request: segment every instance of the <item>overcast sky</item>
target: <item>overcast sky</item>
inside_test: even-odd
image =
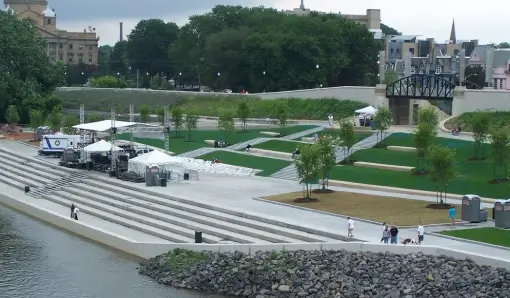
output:
[[[510,11],[510,1],[499,0],[490,5],[477,5],[484,2],[472,2],[436,0],[429,0],[420,2],[405,0],[359,0],[355,1],[305,0],[305,7],[314,10],[332,12],[341,12],[347,14],[364,14],[367,9],[381,9],[382,22],[408,35],[419,35],[423,38],[430,37],[435,37],[439,43],[448,40],[453,17],[455,18],[457,39],[462,40],[479,39],[481,43],[496,43],[502,41],[510,41],[508,30],[510,26],[510,19],[507,15]],[[300,0],[225,0],[221,2],[210,0],[179,1],[175,0],[94,0],[80,1],[58,0],[49,0],[50,7],[56,10],[58,18],[58,28],[72,30],[82,30],[89,26],[95,27],[101,39],[100,44],[114,44],[119,38],[119,22],[124,22],[124,35],[127,35],[140,19],[158,18],[184,25],[190,15],[203,13],[208,11],[217,4],[273,7],[279,9],[291,9],[299,7]]]

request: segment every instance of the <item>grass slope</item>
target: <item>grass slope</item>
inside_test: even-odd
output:
[[[283,160],[248,155],[234,152],[230,152],[224,151],[219,150],[199,157],[197,158],[210,160],[214,158],[220,159],[221,163],[237,166],[239,166],[261,170],[263,171],[256,175],[262,176],[269,176],[286,167],[292,163],[291,161],[287,161]]]
[[[471,119],[475,116],[481,112],[472,112],[468,113],[465,113],[458,117],[453,118],[449,120],[445,123],[445,128],[452,129],[459,126],[461,127],[463,131],[468,132],[472,131],[471,125],[469,124]],[[498,111],[494,112],[488,112],[490,116],[492,124],[496,127],[502,127],[509,131],[510,131],[510,112],[506,111]]]
[[[359,131],[355,131],[356,141],[357,142],[359,142],[366,138],[367,138],[375,133],[374,131],[369,131],[371,130],[364,132]],[[332,137],[333,138],[335,138],[339,137],[340,134],[338,130],[327,130],[320,132],[319,135],[328,135]],[[309,134],[311,135],[307,135],[306,137],[313,137],[314,134]],[[301,139],[300,137],[299,141]]]
[[[497,228],[492,228],[488,227],[486,228],[482,228],[466,229],[446,231],[441,232],[441,234],[461,238],[476,241],[482,242],[490,244],[503,246],[510,247],[510,231]]]

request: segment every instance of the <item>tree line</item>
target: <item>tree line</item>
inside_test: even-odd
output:
[[[238,6],[228,6],[218,5],[209,13],[191,16],[187,24],[181,27],[171,22],[167,23],[158,19],[141,20],[124,41],[119,41],[112,47],[100,47],[99,73],[114,76],[133,81],[133,77],[138,71],[140,87],[151,87],[151,80],[156,77],[160,82],[174,79],[176,85],[202,85],[217,89],[248,90],[252,92],[271,91],[345,85],[374,85],[377,78],[377,52],[382,46],[364,26],[344,18],[337,14],[322,14],[312,13],[306,16],[287,15],[274,9],[260,7],[250,8]],[[395,29],[385,26],[385,30],[390,31]]]

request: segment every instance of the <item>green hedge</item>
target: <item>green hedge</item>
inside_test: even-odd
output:
[[[77,88],[73,89],[58,89],[55,94],[62,100],[65,109],[78,109],[81,103],[85,104],[85,110],[110,111],[112,103],[116,102],[117,112],[128,112],[130,104],[135,104],[135,110],[144,104],[154,107],[166,105],[181,105],[184,110],[192,109],[202,116],[218,116],[218,110],[224,108],[236,108],[239,103],[244,101],[248,103],[251,111],[250,117],[259,118],[274,117],[274,105],[276,101],[285,101],[290,107],[291,118],[296,119],[325,120],[330,112],[338,119],[353,115],[354,110],[368,106],[362,102],[350,100],[340,100],[331,98],[319,99],[297,99],[293,98],[276,100],[262,100],[254,96],[238,95],[229,95],[218,93],[206,93],[199,95],[190,96],[189,93],[151,90],[113,89]]]

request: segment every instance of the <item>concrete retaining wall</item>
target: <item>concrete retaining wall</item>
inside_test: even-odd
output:
[[[89,239],[142,258],[149,258],[159,255],[175,248],[180,248],[198,251],[205,250],[219,252],[230,252],[237,251],[252,254],[258,251],[327,250],[344,250],[353,251],[387,252],[399,254],[421,253],[432,255],[444,255],[460,259],[469,258],[479,264],[506,268],[510,270],[510,260],[506,260],[463,251],[432,246],[409,246],[354,242],[314,243],[270,244],[222,244],[218,245],[206,244],[179,244],[134,242],[120,236],[89,226],[85,221],[74,221],[68,218],[30,203],[34,198],[26,196],[16,199],[0,194],[1,203],[27,214]]]
[[[366,168],[371,168],[388,170],[395,171],[410,172],[413,168],[413,167],[384,164],[365,162],[354,162],[354,166]]]

